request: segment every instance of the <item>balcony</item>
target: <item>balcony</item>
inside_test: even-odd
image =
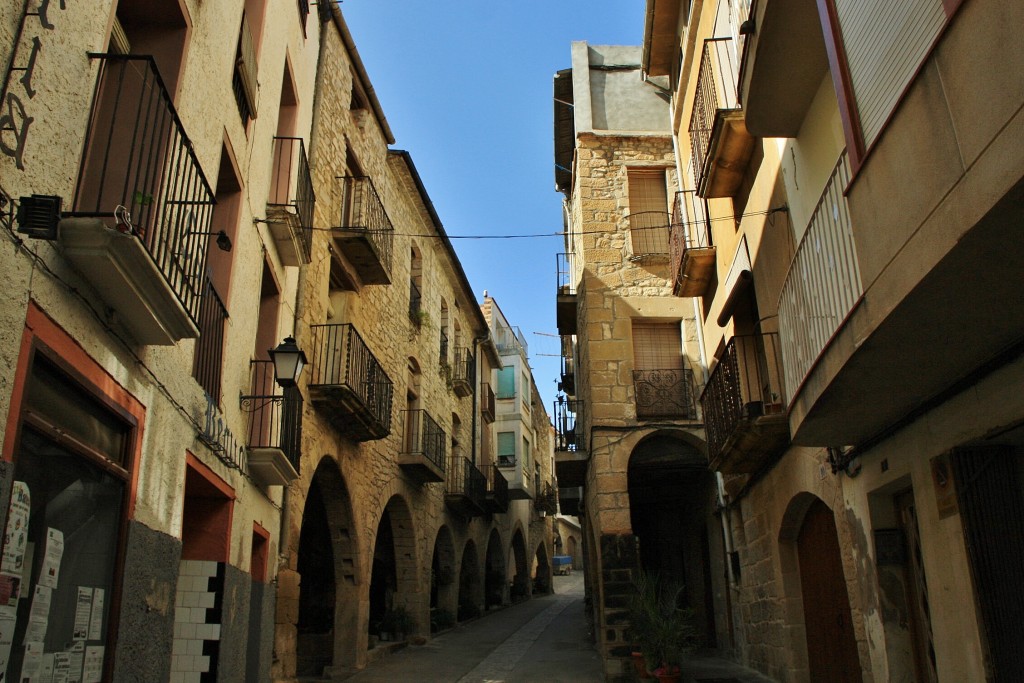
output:
[[[241,397],[241,409],[249,414],[248,447],[248,471],[266,485],[287,485],[299,476],[301,449],[301,435],[303,400],[300,391],[296,388],[283,389],[277,384],[272,361],[266,360],[251,361],[251,375],[250,393]]]
[[[669,242],[670,260],[673,283],[673,295],[681,297],[700,297],[706,294],[712,278],[715,274],[716,258],[716,247],[711,244],[709,227],[704,201],[697,196],[694,190],[676,192]]]
[[[398,464],[405,473],[421,484],[445,481],[445,469],[447,436],[444,431],[424,409],[403,410],[405,430],[403,446],[398,458]]]
[[[528,354],[528,346],[524,336],[520,328],[516,326],[510,327],[499,325],[495,331],[494,336],[494,342],[499,355],[504,356],[518,354],[525,356]]]
[[[494,513],[503,513],[507,512],[509,505],[509,495],[508,482],[496,465],[491,465],[488,470],[490,474],[487,484],[488,483],[484,507],[487,512]]]
[[[584,405],[582,401],[568,400],[560,396],[554,403],[553,414],[555,425],[555,465],[557,478],[564,486],[582,486],[585,480],[587,467],[589,459],[580,411]]]
[[[534,509],[543,514],[555,514],[558,510],[558,502],[557,489],[553,482],[543,484],[542,488],[538,483],[538,494],[534,501]]]
[[[450,456],[446,480],[445,501],[447,506],[457,513],[466,517],[482,516],[485,512],[488,482],[484,474],[469,459],[462,456]]]
[[[138,343],[145,345],[173,345],[180,339],[197,337],[214,201],[213,194],[161,78],[151,57],[91,54],[100,64],[72,211],[60,223],[59,238],[65,256],[86,279]]]
[[[341,214],[338,227],[332,230],[333,245],[361,282],[373,285],[391,285],[391,272],[394,229],[374,186],[370,178],[364,176],[339,178],[342,190]]]
[[[311,401],[327,418],[338,432],[356,441],[365,441],[385,438],[391,431],[393,384],[352,324],[311,325],[312,343],[309,390]]]
[[[493,423],[495,419],[495,414],[496,398],[493,390],[488,382],[481,382],[481,415],[485,423]]]
[[[575,335],[577,331],[577,309],[576,280],[574,276],[574,253],[560,253],[556,255],[557,269],[556,322],[559,335]]]
[[[558,389],[569,396],[575,396],[576,392],[575,373],[575,364],[576,344],[572,335],[566,335],[561,337],[561,348],[560,359],[561,363],[560,374],[560,380]]]
[[[460,397],[467,397],[472,393],[476,375],[476,367],[475,358],[470,349],[463,347],[457,347],[454,353],[454,364],[452,368],[452,388],[456,395]]]
[[[578,516],[582,512],[583,496],[583,486],[574,486],[572,487],[560,487],[558,490],[558,498],[559,510],[563,515]]]
[[[742,111],[737,100],[737,59],[732,38],[713,38],[704,41],[689,127],[689,132],[694,171],[697,177],[696,195],[705,198],[733,197],[741,182],[753,150],[754,138],[747,132]]]
[[[282,263],[286,266],[296,266],[309,263],[311,258],[312,232],[315,199],[308,161],[302,139],[291,137],[275,137],[273,141],[273,161],[270,190],[266,210],[266,220]]]
[[[805,378],[833,336],[853,309],[863,292],[849,212],[844,192],[850,180],[850,167],[845,150],[837,162],[801,240],[781,292],[778,315],[781,337],[781,348],[785,371],[785,385],[793,394],[785,396],[787,403],[800,390]]]
[[[524,472],[519,462],[515,456],[504,455],[498,454],[497,464],[507,482],[510,500],[530,500],[534,498],[533,484],[530,479],[530,475]]]
[[[651,261],[666,260],[669,256],[669,238],[671,218],[667,212],[657,211],[645,211],[630,214],[626,217],[630,236],[632,254],[629,260],[638,261]]]
[[[225,325],[229,317],[225,305],[207,275],[204,279],[204,294],[201,302],[199,323],[200,335],[196,343],[193,362],[192,376],[196,379],[214,405],[220,405],[223,352]]]
[[[695,396],[695,384],[692,371],[684,367],[674,369],[655,369],[633,370],[633,377],[636,400],[636,411],[637,419],[662,418],[693,421],[698,419]]]
[[[701,397],[707,438],[710,469],[727,474],[752,474],[770,462],[786,448],[790,440],[785,407],[781,355],[777,333],[733,337],[711,375]]]

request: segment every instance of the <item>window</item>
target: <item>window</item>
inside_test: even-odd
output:
[[[684,368],[683,362],[680,327],[678,322],[661,323],[634,321],[632,329],[633,333],[634,370],[675,370]]]
[[[515,397],[515,383],[514,366],[506,366],[497,371],[498,386],[497,399],[511,399]]]
[[[530,385],[529,374],[524,370],[521,377],[521,391],[522,403],[524,412],[530,412]]]
[[[515,463],[515,451],[516,445],[515,436],[515,432],[500,432],[497,434],[498,448],[498,466],[513,466]]]
[[[257,92],[258,86],[256,49],[248,15],[243,12],[237,48],[235,69],[232,80],[232,87],[243,126],[247,125],[249,120],[255,118],[257,109]]]
[[[665,322],[633,321],[634,386],[637,418],[667,417],[689,419],[696,419],[696,407],[692,375],[686,366],[682,350],[680,322]]]
[[[629,225],[633,256],[652,255],[668,255],[669,219],[665,169],[628,169]]]

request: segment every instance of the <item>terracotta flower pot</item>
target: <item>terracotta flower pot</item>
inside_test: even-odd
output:
[[[654,676],[647,670],[645,658],[641,652],[635,651],[631,653],[634,665],[638,678],[642,680],[653,680]]]
[[[681,679],[681,670],[677,667],[673,667],[670,669],[666,667],[659,667],[654,673],[660,683],[680,683]]]

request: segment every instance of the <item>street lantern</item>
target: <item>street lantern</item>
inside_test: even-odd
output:
[[[295,386],[299,376],[307,361],[305,354],[297,345],[294,337],[288,336],[275,348],[268,351],[274,364],[277,383],[283,388]]]

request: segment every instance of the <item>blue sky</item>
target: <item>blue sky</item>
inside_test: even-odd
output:
[[[561,195],[554,190],[552,79],[556,71],[570,67],[570,43],[578,39],[593,44],[641,44],[645,4],[640,0],[529,0],[511,3],[458,0],[344,0],[340,6],[396,140],[395,148],[409,150],[449,236],[554,233],[561,231]],[[452,239],[479,302],[485,289],[494,297],[512,324],[520,327],[528,343],[534,375],[549,414],[555,394],[559,363],[555,321],[556,253],[563,251],[561,237],[512,239]]]

